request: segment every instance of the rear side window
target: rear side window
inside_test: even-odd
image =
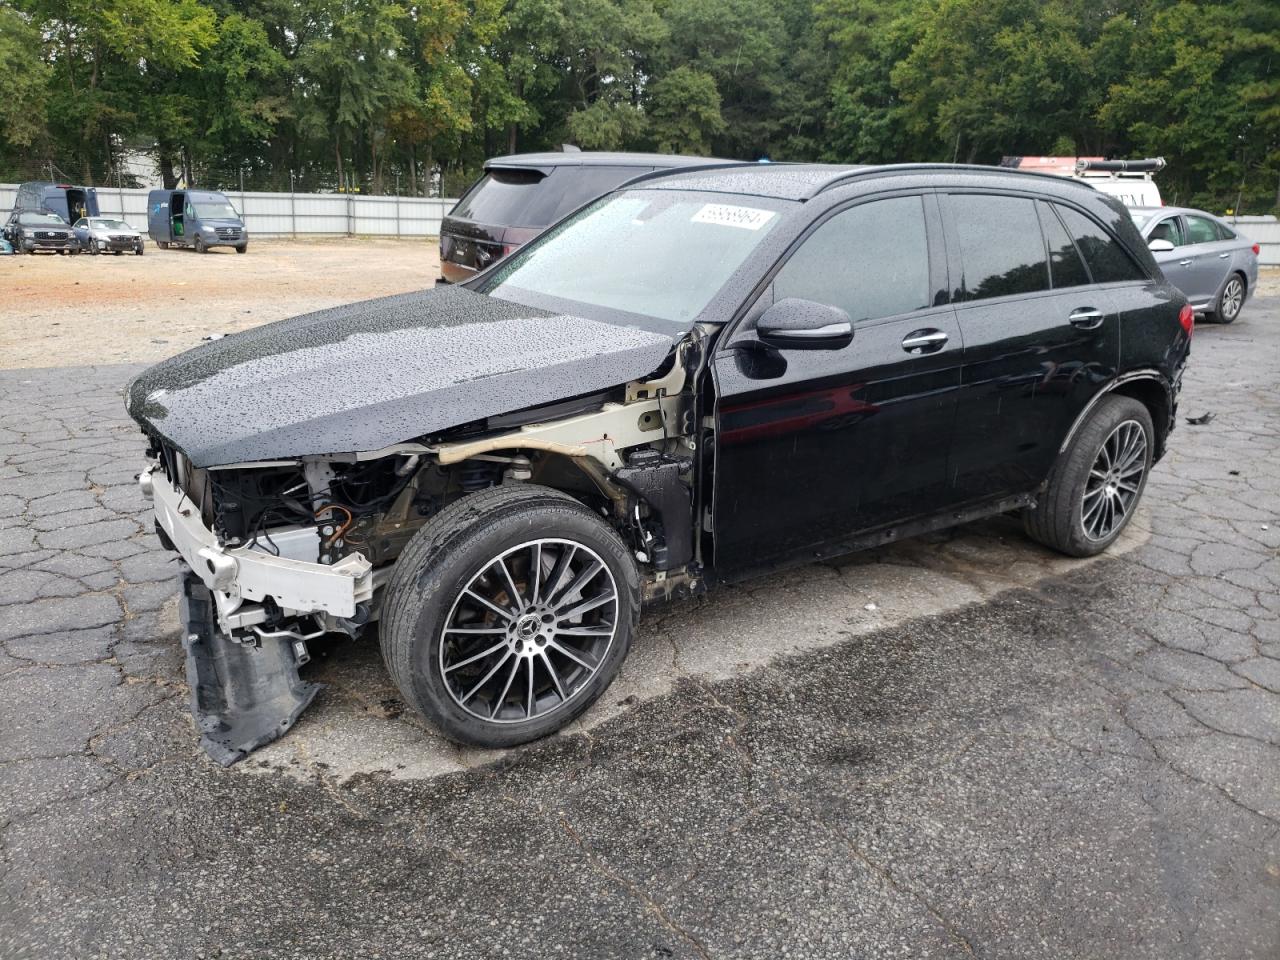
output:
[[[1194,244],[1216,242],[1218,238],[1217,226],[1215,222],[1206,218],[1187,214],[1185,218],[1187,226],[1188,242]]]
[[[1103,228],[1089,218],[1070,208],[1054,204],[1088,265],[1095,282],[1103,283],[1146,279],[1142,271],[1118,242]]]
[[[854,321],[885,317],[921,309],[929,305],[929,258],[923,204],[919,195],[871,201],[838,213],[820,225],[785,264],[774,281],[775,300],[795,297],[843,308]]]
[[[972,300],[1049,290],[1049,274],[1044,245],[1034,201],[1025,198],[978,194],[956,194],[949,197],[959,243],[962,265],[962,282],[955,299]]]
[[[1048,203],[1040,202],[1037,206],[1049,251],[1051,280],[1054,289],[1066,288],[1090,284],[1090,278],[1083,262],[1070,236]]]

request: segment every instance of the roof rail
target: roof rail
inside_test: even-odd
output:
[[[1150,158],[1133,160],[1096,160],[1080,159],[1075,166],[1076,175],[1089,171],[1149,173],[1158,172],[1165,168],[1166,162],[1163,157]]]
[[[703,165],[691,165],[660,168],[641,174],[620,183],[614,189],[668,176],[678,174],[696,174],[708,171],[728,169],[734,169],[746,166],[757,166],[766,167],[782,164],[760,164],[756,161],[726,161],[726,162]]]
[[[906,163],[902,164],[871,165],[837,174],[815,187],[805,199],[811,199],[821,193],[854,180],[930,171],[942,171],[1042,178],[1059,184],[1068,183],[1080,183],[1092,190],[1092,186],[1078,180],[1044,172],[1019,170],[1015,168],[972,164],[926,163]]]

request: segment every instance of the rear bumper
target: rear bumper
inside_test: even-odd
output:
[[[265,612],[257,605],[269,597],[288,615],[327,614],[340,620],[355,617],[358,605],[371,601],[375,590],[372,566],[362,555],[351,555],[332,565],[274,556],[256,548],[223,548],[215,534],[204,525],[195,506],[154,467],[144,472],[139,482],[153,494],[156,523],[195,575],[212,592],[217,608],[217,620],[224,633],[243,631],[265,620]]]

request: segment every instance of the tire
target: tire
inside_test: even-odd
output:
[[[1046,486],[1035,505],[1024,512],[1024,528],[1031,538],[1059,552],[1075,557],[1093,556],[1107,549],[1119,536],[1132,517],[1140,501],[1153,460],[1155,434],[1150,413],[1142,403],[1133,398],[1111,394],[1101,399],[1052,468]],[[1128,444],[1142,445],[1133,462],[1126,462],[1136,453]]]
[[[1231,324],[1237,319],[1242,309],[1247,289],[1244,277],[1239,272],[1234,272],[1229,275],[1220,292],[1211,315],[1214,322],[1222,324]]]
[[[101,252],[96,241],[90,240],[87,248],[90,255],[96,256]]]
[[[608,688],[624,661],[640,611],[640,579],[630,552],[616,533],[589,509],[568,495],[542,486],[516,484],[470,494],[441,511],[416,534],[397,561],[387,592],[379,637],[384,660],[404,699],[448,737],[460,743],[490,748],[509,747],[544,737],[578,718]],[[568,614],[569,626],[556,628],[551,609]],[[575,614],[574,606],[596,603],[590,611]],[[487,598],[494,605],[487,608],[473,597]],[[512,614],[504,619],[496,613],[499,606]],[[563,629],[582,631],[571,638]],[[569,555],[567,570],[559,565]],[[542,603],[528,610],[534,598]]]
[[[194,249],[196,253],[204,254],[208,252],[208,248],[204,244],[200,237],[198,235],[194,240]]]
[[[140,256],[144,255],[144,247],[140,244],[135,251],[135,255]]]
[[[157,241],[157,245],[160,249],[165,250],[169,248],[169,243],[164,241]]]
[[[234,248],[237,254],[245,254],[247,251],[247,243]]]

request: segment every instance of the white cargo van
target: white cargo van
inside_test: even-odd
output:
[[[1100,191],[1115,197],[1130,208],[1157,207],[1163,206],[1163,201],[1153,176],[1166,166],[1164,158],[1153,158],[1134,160],[1109,160],[1099,157],[1027,157],[1007,156],[1002,159],[1000,166],[1054,174],[1087,182]]]

